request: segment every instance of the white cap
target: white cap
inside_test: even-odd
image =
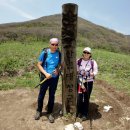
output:
[[[91,48],[89,47],[85,47],[83,51],[87,51],[87,52],[91,53]]]
[[[58,38],[51,38],[50,41],[50,43],[59,43],[59,42]]]

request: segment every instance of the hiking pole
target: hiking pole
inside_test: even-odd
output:
[[[44,79],[37,85],[34,87],[36,88],[47,80],[47,78]]]
[[[83,103],[84,101],[84,89],[86,88],[83,88],[83,84],[84,86],[83,81],[83,75],[82,78],[82,84],[81,84],[83,97]]]
[[[36,88],[40,85],[44,83],[47,79],[46,77],[45,79],[44,79],[37,85],[34,87]],[[52,76],[52,75],[54,72],[54,70],[51,74],[51,78]]]
[[[94,129],[92,127],[92,117],[90,115],[90,130]]]

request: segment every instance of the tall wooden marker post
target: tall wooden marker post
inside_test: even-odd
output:
[[[68,113],[72,113],[70,114],[76,115],[76,97],[77,87],[76,74],[76,46],[77,28],[77,18],[78,6],[75,4],[71,3],[67,3],[62,6],[62,52],[63,70],[62,87],[62,95],[63,111],[63,115],[67,114]]]

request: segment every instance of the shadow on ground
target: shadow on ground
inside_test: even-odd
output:
[[[99,105],[95,104],[97,103],[92,103],[90,102],[89,108],[89,112],[88,119],[90,120],[94,120],[98,119],[102,117],[101,113],[99,111]]]

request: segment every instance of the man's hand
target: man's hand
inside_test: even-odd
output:
[[[56,68],[53,72],[54,75],[58,75],[59,74],[59,70],[57,69]]]
[[[51,74],[47,73],[45,75],[47,79],[49,79],[53,76]]]

